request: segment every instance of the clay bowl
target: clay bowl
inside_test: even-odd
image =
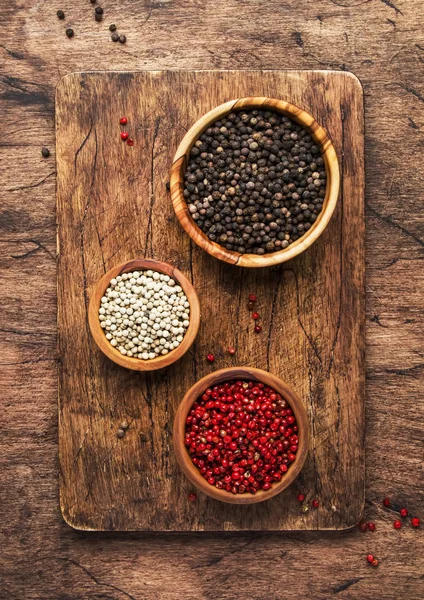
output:
[[[277,377],[263,370],[245,367],[235,367],[217,371],[206,376],[193,385],[184,397],[179,406],[175,417],[173,435],[173,440],[176,457],[181,469],[193,485],[199,490],[214,499],[233,504],[253,504],[267,500],[278,494],[288,487],[297,477],[303,466],[308,452],[309,440],[309,430],[307,414],[301,401],[291,388],[283,381]],[[292,409],[299,429],[299,444],[296,458],[280,482],[275,482],[269,490],[261,490],[254,494],[245,493],[236,495],[208,484],[193,463],[184,443],[186,419],[192,405],[207,388],[226,381],[240,379],[262,382],[279,392],[286,400]]]
[[[140,371],[150,371],[167,367],[182,357],[191,346],[197,334],[200,321],[200,305],[195,289],[185,276],[177,269],[167,263],[149,259],[136,259],[116,266],[109,271],[97,282],[89,304],[88,317],[90,329],[97,346],[106,356],[119,365],[129,369]],[[190,324],[180,345],[165,355],[149,360],[144,360],[123,355],[109,343],[101,326],[98,316],[98,312],[102,298],[112,279],[123,273],[136,270],[148,270],[148,268],[165,274],[176,280],[182,288],[190,305]]]
[[[335,209],[339,193],[340,179],[339,167],[336,153],[330,138],[326,132],[315,120],[310,114],[296,106],[282,100],[263,97],[250,97],[229,101],[216,107],[200,118],[188,131],[181,142],[176,152],[171,170],[170,181],[171,196],[175,212],[181,224],[192,240],[212,256],[228,263],[244,267],[258,267],[271,266],[288,261],[303,252],[315,242],[327,226]],[[327,186],[322,211],[308,232],[285,249],[264,255],[244,254],[229,250],[210,240],[204,232],[199,228],[191,217],[183,194],[184,186],[184,175],[190,155],[191,148],[202,133],[217,120],[230,112],[242,109],[260,109],[258,108],[277,111],[287,116],[307,129],[321,150],[324,159],[327,176]]]

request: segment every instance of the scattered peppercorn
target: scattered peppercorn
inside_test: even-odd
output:
[[[362,532],[366,532],[368,529],[368,524],[365,522],[361,522],[360,524],[359,522],[359,527]]]
[[[103,15],[103,11],[104,12],[102,7],[99,6],[95,8],[95,13],[99,15]]]
[[[255,325],[254,330],[256,333],[260,333],[262,330],[262,326],[258,325]]]
[[[368,522],[368,529],[372,532],[374,532],[376,529],[376,525],[374,523],[370,522],[369,524]]]
[[[112,41],[117,42],[119,39],[119,35],[115,33],[111,36]]]
[[[250,311],[253,310],[254,306],[254,303],[250,301],[249,301],[247,305],[247,306]]]
[[[401,517],[407,517],[408,515],[408,510],[406,508],[402,508],[401,507],[400,512]]]
[[[71,28],[67,28],[65,33],[68,38],[72,38],[74,35],[74,30]]]
[[[389,498],[385,498],[383,501],[383,505],[386,507],[389,507],[390,506],[390,502]]]
[[[103,18],[103,15],[101,14],[95,13],[95,19],[97,22],[101,22]]]
[[[305,499],[305,495],[301,493],[299,495],[298,493],[297,500],[302,503]]]
[[[379,563],[378,559],[374,558],[373,562],[372,560],[372,565],[373,567],[377,567]]]
[[[393,525],[395,529],[400,529],[402,526],[402,524],[400,520],[395,520],[393,524]]]
[[[119,430],[118,428],[117,434],[116,434],[118,438],[123,438],[125,434],[125,432],[121,427]]]
[[[165,185],[167,191],[170,191],[170,183],[168,180]]]
[[[96,0],[90,0],[90,3],[95,4],[96,2]]]
[[[186,172],[183,193],[193,220],[209,238],[229,250],[244,253],[264,254],[281,250],[304,235],[313,225],[322,209],[326,187],[326,172],[320,149],[307,130],[286,116],[274,111],[252,110],[230,112],[206,129],[193,146]]]
[[[374,556],[372,554],[368,554],[366,558],[368,563],[372,564],[374,560]]]
[[[254,303],[258,300],[257,299],[256,295],[252,294],[249,294],[248,298],[249,300],[249,302]]]
[[[211,353],[209,353],[206,358],[209,363],[213,363],[215,359],[214,355]]]
[[[309,506],[308,508],[307,504],[302,504],[301,508],[301,512],[306,513],[309,511]]]
[[[260,317],[259,313],[255,312],[253,312],[252,317],[254,320],[258,320]]]
[[[294,432],[295,421],[292,410],[285,399],[273,389],[260,382],[237,380],[233,380],[208,388],[193,404],[186,420],[185,444],[192,461],[209,484],[234,494],[255,493],[259,490],[269,490],[274,482],[279,482],[295,460],[298,448],[299,438]]]
[[[420,519],[416,517],[414,517],[411,519],[411,523],[412,527],[416,528],[420,527]]]
[[[234,347],[230,347],[229,349],[228,347],[228,352],[231,356],[235,355],[236,351]]]
[[[197,500],[197,496],[194,492],[188,494],[188,500],[191,502],[195,502]]]
[[[60,10],[57,11],[57,16],[60,20],[64,20],[65,19],[65,15],[64,11]]]
[[[126,42],[126,36],[124,35],[120,35],[119,37],[119,41],[121,44],[125,44]]]
[[[50,156],[50,152],[48,148],[47,147],[43,147],[41,151],[42,155],[44,158],[48,158]]]
[[[128,121],[127,117],[121,117],[119,122],[120,122],[121,125],[126,125]]]
[[[127,141],[127,145],[132,146],[134,145],[134,140],[132,138],[128,138]]]
[[[319,501],[317,500],[313,500],[312,503],[312,507],[316,509],[317,508],[319,507]]]
[[[109,26],[109,30],[112,32],[116,31],[117,28],[115,24],[112,24]]]
[[[127,132],[121,132],[120,136],[123,141],[126,141],[128,139],[129,135]]]
[[[129,425],[127,421],[125,420],[123,421],[122,421],[120,425],[121,429],[125,430],[129,428]]]

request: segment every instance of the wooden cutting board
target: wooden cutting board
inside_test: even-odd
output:
[[[64,519],[75,528],[89,530],[151,530],[155,531],[341,529],[352,526],[360,518],[364,500],[364,216],[363,95],[359,81],[350,73],[325,71],[166,71],[131,73],[75,73],[64,78],[58,86],[56,101],[57,154],[59,399],[60,503]],[[285,265],[270,269],[243,269],[219,262],[192,244],[176,219],[166,185],[175,150],[188,128],[205,112],[227,100],[253,95],[283,98],[311,112],[330,134],[339,157],[343,184],[339,203],[328,229],[306,253]],[[194,490],[179,470],[172,449],[172,425],[175,411],[186,390],[204,374],[227,365],[248,365],[268,370],[290,383],[304,401],[310,420],[312,437],[310,453],[300,477],[288,490],[266,502],[251,506],[227,505],[199,494],[197,502],[188,502],[188,493]],[[95,283],[111,266],[138,256],[170,261],[191,279],[200,297],[202,318],[199,335],[191,351],[167,370],[137,374],[117,366],[100,353],[89,334],[86,309]],[[257,294],[264,332],[256,335],[246,303],[249,292]],[[302,491],[309,501],[318,497],[321,508],[302,514],[296,496]],[[128,116],[127,130],[136,142],[132,148],[120,141],[119,117]],[[123,419],[131,424],[124,438],[118,439],[116,433]],[[238,348],[234,358],[225,353],[230,345]],[[207,352],[216,354],[213,366],[205,359]]]

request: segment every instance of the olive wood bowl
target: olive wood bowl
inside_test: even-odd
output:
[[[167,367],[182,357],[192,345],[197,334],[200,322],[200,307],[197,294],[193,286],[181,272],[169,264],[151,259],[135,259],[116,266],[110,270],[97,282],[89,303],[88,314],[89,326],[93,337],[98,347],[106,356],[119,365],[126,368],[139,371],[150,371]],[[149,360],[144,360],[123,355],[106,339],[104,330],[101,328],[98,313],[102,298],[112,279],[124,273],[137,270],[142,271],[150,269],[168,275],[177,282],[182,288],[190,305],[190,322],[183,339],[179,346],[165,355]]]
[[[309,442],[309,429],[306,411],[300,399],[286,383],[274,375],[260,369],[244,367],[235,367],[219,370],[206,376],[192,386],[184,397],[179,406],[175,417],[173,433],[173,441],[175,454],[180,467],[192,484],[202,492],[214,499],[233,504],[251,504],[261,502],[269,499],[283,491],[296,479],[304,464],[308,452]],[[269,490],[260,490],[255,494],[246,493],[242,494],[235,494],[208,484],[192,461],[184,442],[187,416],[193,404],[204,392],[208,388],[223,382],[237,379],[261,382],[271,387],[284,397],[290,406],[297,421],[299,442],[298,449],[295,460],[291,463],[286,473],[279,482],[274,482]]]
[[[339,193],[340,179],[338,160],[333,144],[329,136],[310,114],[298,107],[285,101],[264,97],[249,97],[229,101],[214,108],[199,119],[188,131],[182,140],[175,154],[170,176],[170,187],[172,200],[175,212],[179,221],[192,240],[212,256],[228,263],[244,267],[258,267],[271,266],[288,261],[303,252],[317,240],[327,226],[335,209]],[[252,254],[241,254],[235,251],[231,251],[211,240],[207,236],[197,225],[190,215],[186,201],[183,195],[184,187],[184,176],[190,156],[191,148],[203,132],[217,120],[229,113],[241,109],[265,109],[277,111],[287,116],[307,129],[314,140],[321,150],[323,156],[327,178],[326,193],[323,203],[323,208],[317,219],[308,232],[284,249],[275,252],[262,255]]]

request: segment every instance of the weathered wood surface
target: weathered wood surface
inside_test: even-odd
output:
[[[234,600],[245,585],[246,595],[257,600],[303,597],[324,600],[332,597],[354,599],[421,599],[423,591],[422,531],[392,530],[393,512],[381,509],[381,497],[388,495],[422,516],[423,504],[422,440],[423,334],[422,320],[423,196],[422,192],[424,16],[422,0],[323,0],[319,2],[218,0],[208,4],[192,0],[165,2],[108,2],[102,26],[93,21],[91,4],[61,2],[77,32],[74,40],[67,40],[51,3],[1,0],[2,25],[1,56],[1,252],[2,293],[0,482],[1,596],[9,600],[105,598],[146,600],[184,598]],[[57,490],[57,437],[55,159],[42,160],[40,152],[42,144],[54,149],[54,87],[60,77],[75,70],[165,68],[348,68],[361,78],[365,91],[366,124],[367,388],[366,417],[366,516],[377,521],[375,534],[319,532],[272,534],[193,534],[187,535],[81,534],[66,526],[60,514]],[[112,21],[120,21],[128,36],[127,46],[111,45],[106,27]],[[378,570],[366,566],[363,554],[371,550],[382,559]]]
[[[346,529],[360,520],[364,501],[364,191],[362,87],[351,74],[319,71],[232,71],[150,71],[142,73],[76,73],[61,80],[56,93],[57,214],[58,242],[59,437],[61,509],[68,523],[79,529],[177,531],[220,530]],[[178,222],[166,187],[176,149],[185,131],[205,113],[228,100],[256,95],[287,99],[316,117],[330,135],[340,160],[342,179],[340,197],[330,224],[311,249],[287,264],[265,269],[242,269],[214,259],[193,243]],[[311,427],[310,451],[301,474],[293,486],[260,506],[235,506],[219,503],[202,494],[194,505],[187,499],[192,487],[179,468],[172,448],[172,425],[176,409],[188,389],[201,377],[228,364],[266,369],[289,383],[303,400]],[[191,278],[199,297],[203,319],[193,347],[178,363],[155,373],[137,374],[115,366],[100,352],[90,334],[87,321],[87,304],[100,277],[115,265],[141,256],[169,262]],[[252,289],[257,295],[263,333],[257,336],[246,301]],[[301,491],[319,499],[321,508],[302,515],[296,495]],[[119,117],[125,113],[129,120],[127,129],[135,139],[134,148],[120,142]],[[132,423],[124,438],[115,438],[121,420]],[[212,367],[205,358],[211,350],[217,357]],[[236,346],[236,354],[230,361],[226,348]]]

